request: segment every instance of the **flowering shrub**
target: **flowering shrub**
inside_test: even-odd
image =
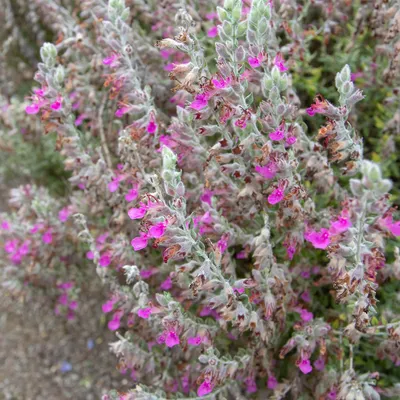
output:
[[[294,83],[301,80],[306,68],[298,45],[309,46],[300,27],[304,18],[322,2],[307,2],[294,13],[295,2],[225,0],[222,5],[200,1],[196,5],[158,7],[152,16],[152,2],[136,1],[129,9],[123,0],[82,0],[80,24],[72,28],[68,20],[55,45],[47,42],[41,48],[35,88],[20,110],[33,125],[40,117],[43,134],[56,136],[55,148],[61,155],[69,175],[68,200],[53,197],[47,190],[30,184],[13,190],[10,203],[14,211],[1,216],[3,280],[13,290],[25,291],[23,284],[40,279],[52,290],[56,312],[72,320],[79,305],[79,276],[93,280],[92,268],[78,269],[90,259],[110,298],[100,307],[108,317],[108,328],[116,333],[117,340],[109,346],[119,359],[118,368],[133,379],[131,392],[105,394],[103,399],[227,398],[378,399],[382,396],[400,396],[397,368],[400,364],[400,312],[395,295],[400,277],[400,258],[395,239],[400,235],[400,217],[391,202],[392,181],[384,177],[381,166],[365,157],[364,144],[356,129],[357,103],[368,102],[346,63],[327,85],[336,89],[331,101],[316,92],[312,104],[301,104]],[[332,11],[333,20],[343,18],[343,9]],[[394,40],[400,29],[390,22]],[[395,80],[392,58],[388,75]],[[170,96],[167,76],[175,83]],[[389,14],[398,21],[399,12]],[[319,130],[309,130],[305,122]]]

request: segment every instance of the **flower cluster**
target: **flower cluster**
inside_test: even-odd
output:
[[[399,310],[385,288],[398,286],[400,276],[399,249],[395,250],[396,237],[400,235],[400,219],[391,194],[393,182],[384,178],[384,165],[368,160],[356,126],[362,117],[355,106],[366,100],[346,62],[330,84],[338,91],[327,99],[313,91],[314,104],[300,102],[303,49],[311,50],[310,41],[300,27],[314,8],[337,23],[346,15],[330,5],[321,11],[322,1],[305,2],[252,0],[225,0],[220,5],[200,0],[200,11],[182,3],[153,8],[153,2],[114,0],[84,0],[80,6],[83,30],[67,29],[55,44],[43,44],[35,80],[39,84],[20,109],[31,122],[41,120],[43,135],[53,136],[68,175],[68,201],[32,184],[11,191],[11,212],[0,216],[2,279],[12,291],[22,293],[26,284],[48,288],[54,297],[56,314],[63,313],[71,321],[79,311],[79,282],[100,278],[108,297],[101,306],[108,328],[118,338],[109,346],[119,360],[118,369],[137,383],[129,393],[110,392],[102,399],[231,398],[261,398],[379,399],[379,393],[398,393],[390,381],[378,380],[385,361],[399,366]],[[374,356],[373,370],[362,361]],[[333,22],[317,28],[329,33]],[[94,264],[95,269],[80,267]]]

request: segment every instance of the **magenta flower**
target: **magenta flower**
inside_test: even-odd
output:
[[[335,389],[331,389],[329,393],[328,394],[327,400],[336,400],[337,398],[337,393]]]
[[[277,129],[269,134],[269,137],[271,140],[278,141],[282,140],[284,138],[285,132],[283,130]]]
[[[153,118],[151,118],[146,128],[148,133],[153,134],[157,131],[158,127],[157,123],[156,122]]]
[[[48,244],[52,243],[53,237],[52,238],[52,233],[51,229],[49,229],[42,235],[42,239],[44,243]]]
[[[59,220],[62,222],[66,222],[68,220],[70,213],[70,209],[69,207],[65,207],[61,209],[58,214]]]
[[[217,36],[218,34],[218,30],[217,26],[214,26],[212,27],[208,30],[207,35],[208,37],[213,38]]]
[[[147,211],[147,207],[143,205],[139,208],[131,208],[128,212],[128,216],[132,219],[142,219],[145,215]]]
[[[206,396],[207,394],[211,393],[214,387],[214,385],[209,381],[211,380],[204,380],[202,384],[199,387],[197,391],[197,395],[200,397]]]
[[[116,117],[121,118],[122,116],[130,111],[130,107],[124,105],[120,105],[118,109],[116,110],[115,115]]]
[[[271,162],[264,166],[256,166],[255,169],[260,175],[267,179],[273,179],[275,176],[277,172],[277,167],[275,163]]]
[[[120,182],[118,178],[115,178],[107,185],[110,192],[112,193],[118,190],[119,184]]]
[[[281,54],[277,54],[274,61],[274,65],[278,67],[278,69],[282,72],[287,71],[288,69],[284,64],[284,60]]]
[[[2,221],[0,225],[1,229],[4,229],[2,230],[6,231],[10,230],[11,227],[8,221]]]
[[[277,188],[268,196],[268,202],[272,205],[276,204],[283,200],[284,196],[284,192],[281,189]]]
[[[228,247],[228,239],[225,234],[217,243],[217,247],[221,253],[224,253]]]
[[[269,375],[268,379],[267,384],[268,389],[274,390],[278,384],[278,382],[274,375]]]
[[[114,331],[118,329],[120,325],[120,319],[113,319],[108,322],[108,328],[112,331]]]
[[[317,370],[322,371],[325,367],[325,362],[323,358],[321,357],[320,357],[314,362],[314,366]]]
[[[400,236],[400,221],[396,221],[388,226],[389,229],[394,236]]]
[[[296,144],[297,138],[294,136],[290,136],[286,138],[286,144],[289,146],[293,145],[295,142]]]
[[[219,89],[223,89],[230,85],[231,81],[231,78],[229,77],[225,79],[222,78],[218,79],[212,79],[212,82],[215,87]]]
[[[187,341],[189,345],[197,346],[201,344],[203,339],[201,336],[197,336],[193,337],[189,337]]]
[[[118,63],[119,55],[116,53],[112,53],[111,55],[103,59],[103,64],[106,65],[111,66],[109,67],[114,68],[118,66],[120,64]]]
[[[143,249],[147,247],[148,241],[148,236],[145,234],[141,232],[140,235],[142,236],[132,239],[131,244],[135,251],[138,251]]]
[[[125,200],[128,202],[130,202],[136,199],[137,198],[139,193],[137,189],[137,186],[133,188],[125,195]]]
[[[343,210],[341,214],[342,215],[338,217],[338,219],[332,222],[329,231],[333,234],[339,234],[344,232],[348,230],[352,225],[352,224],[349,218],[349,214],[348,210]]]
[[[167,224],[166,220],[165,222],[161,222],[155,225],[151,226],[148,232],[150,237],[155,238],[159,238],[163,236],[165,232]]]
[[[102,311],[105,313],[111,312],[113,309],[115,301],[111,299],[111,300],[108,301],[102,305]]]
[[[204,108],[208,105],[208,100],[209,100],[207,95],[203,93],[204,94],[200,94],[196,95],[195,100],[191,103],[190,107],[198,111]]]
[[[312,371],[312,367],[309,359],[301,359],[301,360],[298,366],[301,371],[303,374],[307,374],[311,372]]]
[[[321,249],[325,249],[330,243],[330,234],[328,230],[324,228],[320,228],[322,229],[319,232],[315,231],[308,231],[304,234],[304,238],[311,243],[316,248]]]
[[[307,303],[310,303],[311,301],[311,296],[309,291],[308,290],[304,291],[301,295],[301,299]]]
[[[30,251],[30,247],[29,247],[31,242],[29,240],[25,240],[18,250],[19,254],[23,256],[28,255]]]
[[[62,104],[62,99],[59,95],[56,100],[53,103],[52,102],[50,106],[53,110],[58,111],[60,108],[61,110]]]
[[[165,343],[167,347],[171,348],[180,343],[180,341],[179,337],[175,331],[171,330],[167,332],[165,339]]]
[[[254,378],[247,377],[245,381],[246,387],[247,394],[248,393],[253,393],[257,392],[257,386]]]
[[[172,287],[172,282],[171,277],[168,277],[166,280],[161,283],[160,288],[160,289],[165,290],[166,290],[166,291],[171,289]]]
[[[262,63],[264,59],[264,57],[262,53],[259,53],[257,57],[248,57],[248,61],[249,65],[253,68],[258,68]]]
[[[152,312],[152,309],[150,308],[143,308],[145,309],[140,309],[137,311],[137,315],[142,318],[144,319],[148,319],[150,316]]]
[[[28,114],[36,114],[40,111],[40,107],[39,104],[35,103],[29,104],[31,105],[26,106],[25,111]]]
[[[99,265],[102,267],[107,267],[109,266],[111,262],[111,258],[110,253],[106,253],[102,255],[101,256],[99,260]]]
[[[76,301],[71,301],[69,304],[69,308],[72,310],[76,310],[78,307],[78,302]]]
[[[17,249],[18,244],[18,240],[14,239],[13,240],[9,240],[5,242],[4,246],[4,250],[8,253],[14,253]]]
[[[313,313],[308,311],[309,310],[303,309],[302,309],[300,313],[300,316],[303,321],[307,322],[313,319]]]

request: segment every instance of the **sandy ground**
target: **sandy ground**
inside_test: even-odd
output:
[[[111,388],[125,389],[134,385],[116,370],[117,357],[108,351],[108,343],[115,340],[114,334],[108,331],[101,310],[103,300],[100,282],[95,291],[81,295],[80,308],[76,321],[67,321],[66,318],[54,315],[53,306],[44,296],[37,294],[23,304],[6,296],[5,292],[0,292],[0,399],[30,400],[99,399],[104,391]]]

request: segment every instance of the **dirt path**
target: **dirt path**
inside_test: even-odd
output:
[[[66,399],[83,400],[100,399],[103,391],[110,388],[124,389],[133,385],[115,369],[117,358],[108,351],[108,343],[115,340],[115,336],[107,330],[101,311],[102,298],[98,298],[101,291],[99,286],[97,293],[88,293],[85,298],[81,296],[80,307],[77,321],[68,321],[63,317],[54,316],[52,304],[42,296],[36,295],[28,303],[22,304],[6,296],[4,292],[0,292],[0,399],[14,400],[48,400],[53,399],[62,400]]]

